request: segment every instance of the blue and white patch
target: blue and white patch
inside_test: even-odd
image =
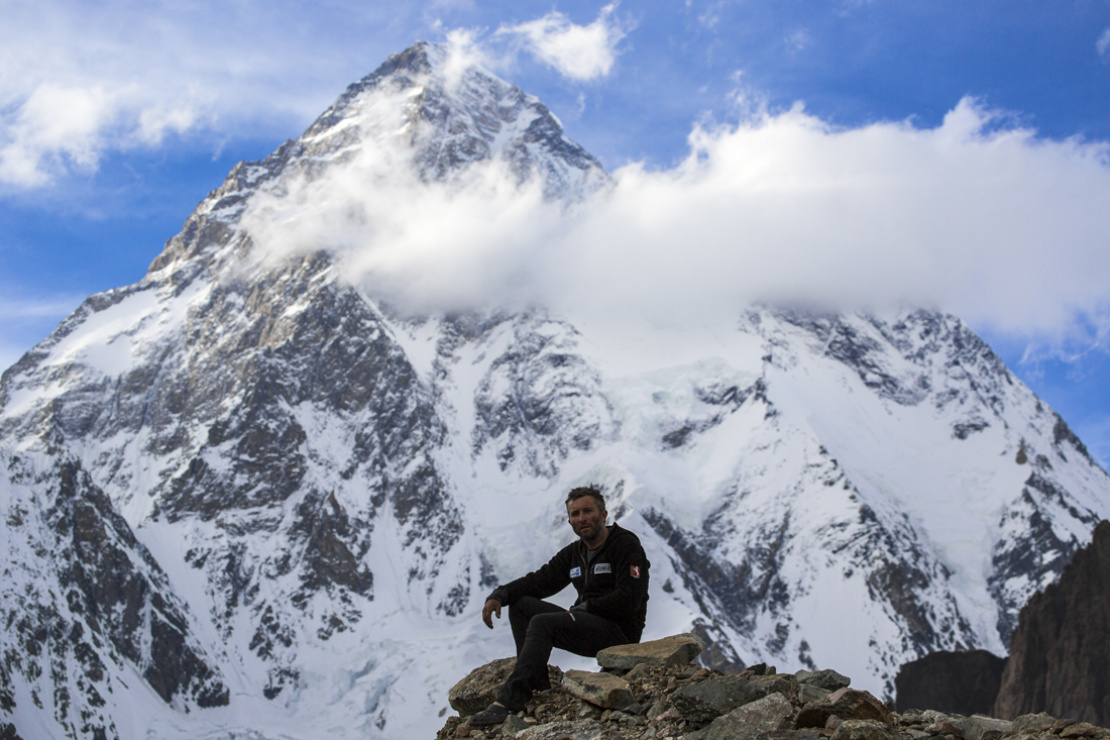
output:
[[[612,572],[610,563],[598,563],[594,565],[593,570],[594,574],[607,574]]]
[[[569,578],[575,578],[581,577],[582,573],[580,566],[574,566],[570,571]]]

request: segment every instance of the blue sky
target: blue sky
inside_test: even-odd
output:
[[[792,146],[813,159],[797,172],[826,174],[856,146],[883,154],[859,172],[923,183],[888,203],[894,227],[910,223],[911,239],[937,239],[930,279],[910,280],[889,252],[836,252],[836,244],[872,235],[816,209],[804,212],[834,244],[819,256],[845,266],[825,276],[863,294],[885,279],[860,280],[869,263],[913,299],[957,312],[984,336],[1017,374],[1064,416],[1104,465],[1110,462],[1110,222],[1110,62],[1110,0],[688,0],[684,2],[498,2],[439,0],[404,5],[357,2],[73,2],[4,0],[0,30],[0,366],[12,364],[88,294],[136,281],[195,206],[239,159],[259,159],[302,131],[344,88],[417,39],[454,40],[498,74],[541,98],[561,118],[569,134],[614,171],[638,162],[650,173],[678,172],[694,147],[724,163],[745,130],[752,146],[773,150],[772,166],[788,168]],[[945,189],[957,192],[968,182],[967,213],[944,201]],[[922,157],[920,146],[943,152],[955,140],[956,160]],[[919,228],[928,219],[955,223],[948,231]],[[1005,196],[980,203],[976,192],[993,187]]]

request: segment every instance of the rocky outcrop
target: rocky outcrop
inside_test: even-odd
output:
[[[1073,719],[1058,719],[1047,714],[1027,714],[1010,721],[982,715],[914,709],[898,713],[868,692],[850,688],[850,679],[830,669],[778,674],[775,668],[762,664],[728,674],[689,663],[706,647],[696,635],[679,635],[643,644],[622,646],[616,653],[625,668],[604,667],[598,672],[575,670],[563,672],[549,666],[552,689],[535,693],[524,711],[509,716],[503,724],[490,728],[469,727],[468,717],[484,708],[516,661],[504,658],[476,669],[450,691],[450,703],[460,714],[449,718],[437,735],[436,740],[506,738],[534,740],[894,740],[1110,740],[1110,730]],[[598,663],[611,663],[615,656],[598,654]],[[684,663],[675,662],[673,655],[691,655]]]
[[[902,712],[912,708],[928,707],[941,711],[965,714],[992,714],[1006,660],[984,650],[955,652],[939,651],[914,661],[903,664],[895,680],[897,709]]]
[[[1044,711],[1051,715],[1072,717],[1099,725],[1110,722],[1110,597],[1110,521],[1103,520],[1096,528],[1090,545],[1077,551],[1058,581],[1033,597],[1020,612],[1018,626],[1013,635],[1009,660],[1003,673],[993,714],[1003,717],[1013,717],[1033,711]]]

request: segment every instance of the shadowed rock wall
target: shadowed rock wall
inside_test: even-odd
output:
[[[984,650],[955,652],[939,651],[903,665],[895,681],[897,710],[903,712],[912,708],[922,709],[928,708],[967,715],[978,714],[991,714],[998,692],[1006,660]]]
[[[1057,582],[1034,596],[1020,612],[1019,621],[1011,642],[1011,654],[1003,674],[993,714],[998,717],[1011,718],[1026,713],[1043,711],[1055,716],[1070,717],[1100,725],[1110,723],[1110,521],[1103,520],[1096,528],[1091,544],[1077,552]]]

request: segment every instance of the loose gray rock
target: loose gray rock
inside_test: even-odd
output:
[[[796,729],[825,727],[830,717],[837,716],[846,720],[874,720],[887,724],[891,721],[889,712],[878,699],[868,692],[845,688],[841,688],[822,700],[807,703],[798,713],[793,723]]]
[[[681,665],[690,663],[706,648],[706,642],[700,637],[691,633],[685,633],[647,642],[613,646],[597,653],[597,662],[601,667],[628,670],[640,664],[645,664],[658,666]]]
[[[963,737],[967,740],[999,740],[1002,736],[1011,733],[1014,726],[1012,722],[993,718],[981,715],[973,715],[960,723]]]
[[[1018,735],[1044,732],[1050,731],[1056,722],[1056,718],[1044,712],[1021,715],[1013,720],[1013,732]]]
[[[598,673],[573,669],[565,672],[563,676],[563,687],[568,693],[594,705],[608,709],[622,709],[631,705],[634,701],[630,686],[623,678],[609,673]]]
[[[604,732],[603,726],[593,719],[556,722],[530,727],[516,735],[517,740],[597,740]]]
[[[792,674],[747,677],[736,675],[720,676],[703,682],[682,687],[673,693],[672,702],[683,718],[694,723],[706,723],[739,707],[777,693],[788,699],[797,696],[797,682]]]
[[[890,740],[896,736],[885,723],[874,720],[863,720],[854,719],[843,721],[832,734],[831,740]]]
[[[498,659],[472,670],[469,674],[454,685],[448,694],[448,700],[451,707],[464,717],[481,712],[494,701],[498,690],[515,668],[516,657]]]
[[[510,714],[500,728],[500,735],[510,737],[515,737],[520,732],[532,726],[522,718],[515,714]]]
[[[831,690],[815,685],[807,683],[799,683],[798,690],[798,698],[803,704],[811,702],[821,701],[833,693]]]
[[[794,712],[791,702],[780,693],[773,693],[758,700],[743,705],[716,719],[703,729],[685,736],[686,740],[754,740],[763,733],[787,729]]]
[[[799,670],[794,674],[800,685],[809,685],[826,689],[829,693],[849,686],[851,682],[850,678],[831,669],[824,669],[816,671]]]

